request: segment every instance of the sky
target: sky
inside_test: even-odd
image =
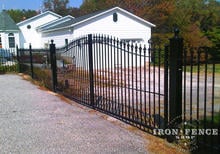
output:
[[[7,10],[12,9],[24,9],[29,10],[27,9],[36,10],[40,10],[41,6],[42,6],[43,0],[0,0],[0,10],[5,9]],[[82,3],[83,0],[69,0],[69,6],[74,7],[79,7]]]

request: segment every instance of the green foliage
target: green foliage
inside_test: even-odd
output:
[[[40,85],[50,89],[52,89],[52,80],[51,71],[48,69],[43,69],[35,67],[34,68],[34,79],[38,81],[40,84]]]
[[[219,129],[220,125],[220,112],[216,113],[212,118],[211,116],[209,117],[205,120],[200,121],[199,124],[199,128],[204,128],[205,125],[207,127],[205,128]],[[205,135],[207,136],[202,135],[204,136],[199,136],[198,139],[200,141],[204,141],[204,137],[205,139],[205,141],[207,145],[212,145],[213,147],[215,146],[219,146],[219,135]],[[196,152],[199,153],[199,152],[206,153],[208,152],[212,149],[206,148],[204,149],[200,149]]]
[[[220,49],[220,26],[215,26],[217,27],[214,27],[208,31],[206,33],[207,36],[214,45],[214,47]],[[220,51],[218,49],[218,51],[220,55]]]
[[[68,15],[69,11],[68,12],[68,8],[67,6],[69,2],[69,0],[45,0],[43,1],[44,9],[45,11],[49,10],[61,15]]]
[[[205,65],[206,64],[201,64],[203,65],[200,65],[199,69],[200,73],[205,73],[203,72],[207,71],[208,74],[212,74],[213,72],[213,64],[208,64],[207,66],[207,70],[206,71]],[[193,65],[191,69],[191,66],[185,66],[186,71],[189,72],[192,70],[193,73],[197,73],[198,71],[198,65],[194,65],[194,67]],[[215,67],[215,72],[216,74],[220,74],[220,64],[216,64]]]
[[[2,74],[6,73],[5,67],[0,65],[0,74]]]
[[[18,64],[13,65],[9,66],[5,66],[0,64],[0,74],[3,74],[9,72],[17,72],[18,70]]]
[[[119,6],[153,23],[157,26],[153,31],[153,36],[157,36],[164,44],[167,43],[164,38],[164,35],[167,36],[172,32],[173,27],[179,27],[181,34],[185,41],[188,47],[209,46],[215,46],[220,41],[214,41],[213,39],[218,38],[217,34],[215,30],[216,26],[220,24],[220,2],[213,0],[174,0],[136,0],[84,0],[80,8],[81,14],[87,14],[95,11],[107,9],[114,6]],[[212,35],[212,39],[209,36]],[[209,33],[213,32],[212,34]]]
[[[190,47],[207,46],[211,46],[215,48],[217,52],[219,52],[220,44],[220,35],[219,37],[220,29],[218,26],[220,25],[220,2],[215,0],[84,0],[80,8],[76,8],[68,6],[69,0],[43,0],[42,2],[44,6],[44,11],[49,10],[53,11],[59,14],[64,16],[69,14],[75,17],[84,15],[98,11],[108,9],[112,7],[118,6],[122,8],[155,24],[157,27],[153,29],[153,37],[159,38],[162,42],[160,43],[167,43],[167,37],[172,33],[173,27],[179,27],[181,34],[185,41],[186,46]],[[37,12],[32,10],[8,10],[8,12],[15,21],[15,22],[19,22],[23,20],[33,16],[37,14]]]
[[[165,61],[163,60],[165,60],[164,55],[165,57],[165,52],[164,48],[160,47],[155,47],[154,49],[154,46],[151,52],[151,63],[156,66],[163,66]]]
[[[16,10],[10,9],[12,10],[7,10],[7,12],[16,23],[20,22],[21,21],[29,18],[34,16],[38,14],[36,11],[32,10]]]

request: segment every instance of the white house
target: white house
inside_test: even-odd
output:
[[[6,12],[5,10],[4,10],[0,12],[0,50],[1,48],[10,49],[15,49],[17,44],[18,46],[20,43],[19,35],[20,31],[18,27],[13,20]]]
[[[155,25],[125,10],[117,7],[111,9],[97,12],[77,18],[68,21],[52,27],[46,27],[38,29],[39,32],[42,33],[42,38],[44,42],[53,39],[58,47],[63,46],[65,42],[63,41],[66,39],[71,40],[87,34],[103,34],[113,36],[121,39],[122,40],[142,43],[146,43],[151,37],[151,28],[155,26]]]
[[[48,11],[43,13],[28,19],[21,22],[16,25],[20,28],[21,33],[20,34],[20,46],[23,48],[28,48],[29,44],[33,45],[32,46],[32,48],[44,48],[42,41],[42,34],[38,32],[37,31],[36,29],[41,26],[43,25],[47,25],[47,24],[60,18],[61,18],[61,16],[57,14],[50,11]]]
[[[108,10],[100,11],[80,17],[76,18],[70,16],[62,17],[52,12],[48,11],[36,16],[21,22],[17,24],[21,31],[21,46],[26,47],[30,42],[34,48],[42,48],[47,47],[48,43],[53,39],[57,47],[65,46],[65,43],[69,42],[74,39],[89,34],[101,34],[113,36],[125,41],[130,42],[147,43],[151,36],[151,28],[156,26],[155,25],[119,7],[115,7]]]

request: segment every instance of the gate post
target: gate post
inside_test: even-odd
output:
[[[56,56],[56,48],[54,43],[53,42],[55,41],[51,40],[50,49],[50,55],[51,63],[52,77],[52,83],[53,91],[56,92],[57,82],[57,71]]]
[[[178,123],[182,122],[182,64],[183,44],[183,38],[178,37],[179,31],[177,28],[174,31],[175,34],[173,38],[170,39],[170,47],[169,64],[170,68],[169,83],[169,120],[170,122],[175,119]]]
[[[169,57],[168,55],[169,51],[169,45],[165,45],[164,61],[164,127],[167,127],[168,123],[168,117],[169,119],[168,114],[169,116],[168,111],[168,107],[169,109],[168,104],[169,104],[168,101],[169,100],[168,96],[169,86],[168,87],[169,80],[168,82],[169,78],[169,59],[168,61]]]
[[[29,44],[29,48],[30,60],[31,74],[32,80],[34,78],[33,65],[33,59],[32,52],[32,48],[31,44]]]
[[[19,74],[20,73],[21,73],[20,58],[20,49],[18,48],[18,44],[16,47],[16,53],[17,55],[16,54],[17,58],[18,65],[17,63],[18,67],[17,69]]]
[[[89,71],[90,87],[90,98],[91,104],[89,105],[94,106],[94,83],[93,68],[93,57],[92,42],[92,34],[89,34],[88,37],[88,43],[89,59]]]

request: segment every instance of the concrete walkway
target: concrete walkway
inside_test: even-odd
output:
[[[21,76],[15,75],[0,75],[0,154],[6,154],[10,153],[15,154],[62,154],[107,154],[113,153],[120,154],[125,154],[148,153],[146,150],[147,141],[137,134],[122,127],[121,126],[103,118],[102,114],[97,113],[91,109],[84,107],[73,102],[71,105],[54,94],[48,91],[40,90],[38,86],[34,85],[28,81],[23,80]]]

